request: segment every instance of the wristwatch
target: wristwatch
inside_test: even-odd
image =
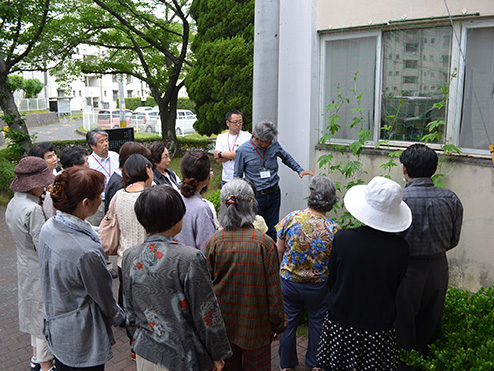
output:
[[[219,153],[218,151],[218,156],[221,160],[223,158],[221,150]]]

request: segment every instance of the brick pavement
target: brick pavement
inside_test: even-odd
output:
[[[0,370],[13,371],[28,370],[28,363],[31,356],[32,349],[30,345],[30,336],[19,331],[18,326],[17,291],[16,250],[5,222],[5,210],[0,207],[0,328]],[[124,328],[114,328],[116,343],[113,347],[114,356],[106,365],[106,371],[136,371],[135,362],[130,359],[130,348]],[[272,346],[272,371],[279,370],[278,342],[274,342]],[[306,338],[298,338],[297,345],[297,350],[300,360],[304,360],[307,343]],[[295,369],[299,371],[305,371],[310,369],[302,364]],[[115,293],[118,286],[118,280],[113,280]],[[186,371],[184,370],[173,370],[177,371]]]

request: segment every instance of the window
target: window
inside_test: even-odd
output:
[[[406,84],[414,84],[418,83],[418,77],[416,76],[404,76],[403,79],[403,83]]]
[[[492,124],[494,113],[494,24],[492,27],[472,28],[464,30],[464,32],[467,44],[466,49],[463,104],[459,137],[459,146],[469,148],[476,150],[485,150],[494,138],[494,126]]]
[[[133,90],[127,90],[127,97],[129,97],[129,98],[133,96]]]
[[[107,91],[105,89],[104,91],[104,97],[108,96],[107,95]]]
[[[133,79],[133,76],[129,75],[127,75],[127,84],[128,84],[132,83]]]
[[[118,75],[112,75],[112,82],[114,83],[118,83]]]
[[[346,38],[323,39],[323,52],[321,56],[323,76],[321,81],[322,87],[322,101],[325,107],[330,104],[340,104],[342,100],[338,98],[338,94],[355,102],[355,95],[349,90],[354,88],[358,92],[363,92],[360,102],[360,106],[365,107],[365,111],[360,112],[365,121],[361,123],[365,129],[371,129],[371,123],[374,119],[374,100],[377,68],[376,67],[377,54],[376,50],[378,35],[374,32],[358,32],[350,35]],[[343,140],[354,140],[358,138],[359,127],[352,127],[343,124],[334,137]],[[338,113],[341,118],[340,123],[350,121],[354,116],[349,105],[343,104]],[[322,114],[323,122],[321,129],[325,128],[331,113],[324,109]],[[387,63],[394,66],[394,61],[387,59]]]
[[[112,95],[113,102],[114,101],[116,102],[118,98],[118,90],[113,90],[112,93],[113,97]]]
[[[79,97],[82,97],[82,92],[83,91],[79,90]]]
[[[408,53],[416,53],[418,49],[419,45],[418,43],[407,43],[405,46],[405,51]]]
[[[369,143],[389,139],[391,144],[403,146],[403,142],[417,142],[428,132],[427,123],[436,120],[444,120],[445,124],[437,129],[440,138],[437,143],[448,142],[460,147],[464,153],[488,155],[488,144],[494,142],[494,42],[494,20],[457,21],[461,37],[453,37],[452,26],[425,27],[413,29],[409,26],[400,30],[351,31],[338,33],[321,34],[321,94],[320,105],[321,129],[326,127],[332,112],[326,112],[329,105],[338,103],[338,93],[350,100],[350,104],[342,104],[338,112],[340,129],[332,140],[336,142],[348,143],[358,138],[357,134],[358,128],[350,128],[352,121],[358,111],[362,121],[362,127],[373,131]],[[364,110],[351,112],[353,108],[357,107],[351,89],[361,95],[359,106]],[[446,105],[440,110],[433,105],[446,99]],[[449,87],[449,96],[444,95],[444,87]],[[402,50],[403,63],[398,62]]]

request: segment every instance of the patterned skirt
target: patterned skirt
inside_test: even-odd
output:
[[[332,321],[326,316],[322,329],[317,354],[317,358],[319,365],[327,370],[349,371],[352,370],[380,370],[385,371],[396,370],[398,359],[396,344],[395,330],[381,331],[376,332],[342,326]]]

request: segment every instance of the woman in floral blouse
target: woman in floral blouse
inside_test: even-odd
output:
[[[338,224],[325,216],[337,201],[335,184],[328,178],[321,176],[315,176],[310,183],[309,189],[308,208],[290,213],[276,226],[277,232],[277,248],[281,264],[280,273],[285,311],[288,321],[288,327],[281,337],[279,346],[280,366],[282,370],[293,370],[298,364],[298,360],[296,348],[296,331],[300,314],[303,308],[307,309],[309,324],[309,337],[305,364],[315,370],[320,370],[316,358],[316,351],[322,326],[327,308],[329,291],[327,283],[329,258],[334,234],[339,228]]]
[[[134,339],[133,348],[136,352],[137,370],[185,370],[198,371],[215,369],[219,371],[223,369],[225,359],[231,356],[232,352],[228,340],[224,323],[212,285],[205,257],[199,250],[179,244],[173,237],[181,231],[185,210],[185,206],[179,193],[169,186],[162,185],[145,189],[135,203],[135,212],[138,220],[144,227],[148,235],[145,242],[129,249],[124,252],[122,265],[123,277],[124,306],[127,317],[127,328]]]

